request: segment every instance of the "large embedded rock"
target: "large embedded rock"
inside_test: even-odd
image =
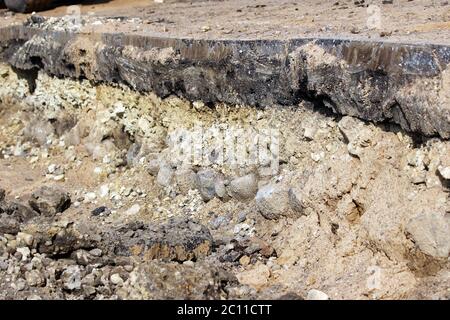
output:
[[[216,179],[218,175],[214,170],[210,169],[206,169],[202,170],[197,173],[198,189],[203,199],[203,200],[208,201],[214,198],[216,194],[215,187]]]
[[[231,196],[232,197],[240,201],[245,201],[254,198],[257,191],[258,185],[258,181],[256,175],[252,173],[232,180],[228,189]]]
[[[142,223],[134,223],[122,227],[110,234],[109,240],[112,246],[111,250],[118,255],[129,255],[142,256],[146,260],[160,259],[168,261],[179,261],[196,260],[210,254],[212,247],[213,240],[208,228],[190,219],[174,219],[160,225],[146,225]]]
[[[57,213],[65,211],[66,209],[70,207],[71,201],[69,194],[65,191],[57,187],[44,186],[32,193],[29,203],[31,207],[42,215],[47,216],[53,216]]]
[[[14,202],[12,203],[4,203],[0,205],[0,234],[7,233],[11,234],[15,234],[20,231],[20,224],[27,222],[38,214],[32,210],[28,207],[19,203]]]
[[[198,186],[198,181],[197,174],[191,169],[185,168],[187,169],[180,169],[175,172],[175,181],[178,187],[182,193],[186,194],[189,190],[193,190],[197,188]]]
[[[256,195],[256,204],[259,211],[265,218],[270,219],[277,219],[283,216],[289,215],[290,211],[289,198],[288,189],[284,185],[271,183],[264,186],[259,189]]]
[[[168,187],[172,183],[174,172],[174,170],[167,164],[165,164],[160,166],[157,176],[157,183],[164,187]]]
[[[421,213],[410,219],[406,226],[406,230],[411,236],[416,245],[423,253],[436,258],[446,258],[449,256],[450,248],[450,221],[440,214],[434,213]]]
[[[237,275],[237,278],[240,283],[254,288],[258,290],[264,287],[268,283],[268,279],[270,276],[270,270],[267,266],[263,264],[259,264],[253,268],[242,272]]]
[[[0,215],[0,234],[17,234],[20,230],[20,225],[19,221],[9,216],[4,215]]]
[[[59,256],[71,254],[71,253],[80,249],[90,250],[99,246],[102,239],[101,236],[101,231],[96,224],[82,221],[76,222],[63,221],[50,224],[42,223],[29,223],[22,228],[22,232],[32,236],[33,238],[33,246],[39,253],[48,255],[49,256]]]

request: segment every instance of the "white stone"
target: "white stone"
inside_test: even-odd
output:
[[[55,164],[50,164],[47,169],[47,170],[49,174],[53,174],[56,170],[57,169],[57,165]]]
[[[96,196],[95,192],[89,192],[85,194],[85,200],[90,201],[91,201],[95,200],[97,196]]]
[[[127,215],[134,215],[138,214],[141,208],[140,209],[140,205],[136,204],[135,204],[129,208],[126,212]]]
[[[111,163],[111,157],[109,155],[105,155],[102,160],[102,161],[104,164],[108,164]]]
[[[21,253],[22,257],[22,261],[24,261],[28,260],[28,257],[29,259],[31,253],[29,248],[27,247],[20,247],[22,248],[17,248],[16,251],[20,253]]]
[[[304,130],[304,136],[306,139],[313,140],[317,131],[317,127],[313,124],[309,124],[311,125],[307,125]]]
[[[264,186],[259,189],[255,198],[258,210],[265,218],[270,219],[276,219],[281,216],[286,215],[289,211],[289,201],[288,190],[283,186],[279,184],[269,184]]]
[[[322,151],[315,153],[311,153],[311,157],[313,161],[318,162],[322,160],[325,156],[325,152],[323,151]]]
[[[108,185],[102,185],[99,190],[99,196],[102,198],[104,198],[108,197],[110,189],[109,191],[109,189]]]
[[[122,102],[117,102],[116,104],[115,102],[114,108],[115,106],[114,110],[114,114],[115,114],[120,117],[124,115],[126,110]]]
[[[101,174],[103,172],[102,168],[98,167],[95,167],[94,169],[94,173],[97,174]]]
[[[68,266],[61,276],[61,279],[63,283],[64,288],[68,290],[76,290],[81,288],[81,272],[79,266]]]
[[[64,174],[60,174],[53,177],[54,182],[55,181],[63,181],[65,179],[65,175]]]
[[[29,234],[21,232],[19,232],[16,237],[16,240],[19,245],[30,246],[32,246],[33,242],[33,236]]]
[[[115,273],[116,274],[111,275],[110,279],[113,284],[121,286],[122,284],[123,286],[123,280],[120,276],[119,274]]]
[[[329,300],[329,299],[328,295],[321,291],[314,289],[313,289],[309,291],[307,296],[307,300]]]
[[[450,166],[439,166],[438,169],[439,173],[444,179],[449,180],[450,180]]]
[[[102,255],[102,250],[98,248],[96,248],[89,251],[89,252],[92,256],[99,257]]]

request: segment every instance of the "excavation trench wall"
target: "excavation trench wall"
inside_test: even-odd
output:
[[[90,80],[95,82],[118,83],[125,84],[140,92],[153,92],[162,97],[175,94],[193,101],[200,100],[206,103],[224,102],[231,104],[244,104],[253,106],[296,105],[303,99],[312,99],[340,114],[355,116],[365,120],[380,122],[388,121],[399,124],[404,130],[428,136],[439,136],[445,139],[450,138],[450,71],[446,70],[450,62],[450,46],[423,44],[407,44],[336,39],[250,40],[199,40],[166,38],[120,33],[87,34],[62,31],[40,30],[38,24],[29,23],[22,26],[12,26],[0,29],[0,60],[19,70],[28,70],[27,76],[31,82],[39,69],[51,75]]]
[[[89,277],[94,262],[106,261],[101,273],[114,280],[107,293],[94,285],[71,292],[75,297],[108,297],[114,294],[121,298],[217,298],[216,290],[204,295],[216,278],[216,268],[223,268],[237,278],[229,280],[226,298],[274,298],[283,292],[297,292],[305,296],[312,289],[319,289],[335,299],[430,297],[448,298],[450,234],[448,190],[450,178],[449,141],[437,138],[417,140],[388,122],[378,125],[347,116],[333,116],[318,111],[306,98],[317,100],[341,113],[357,114],[361,118],[396,121],[410,131],[413,122],[420,133],[448,135],[448,121],[443,87],[446,78],[444,49],[412,46],[407,49],[374,49],[368,43],[364,65],[361,61],[362,49],[353,42],[324,40],[257,42],[166,40],[120,36],[75,35],[15,27],[2,30],[2,62],[0,66],[0,169],[1,187],[8,191],[0,205],[9,214],[0,213],[0,233],[9,233],[10,237],[0,237],[0,252],[12,252],[24,236],[35,238],[28,246],[50,256],[51,266],[61,265],[62,282],[39,270],[37,282],[25,271],[26,284],[46,298],[68,289],[64,279],[73,271]],[[27,196],[49,185],[64,189],[63,199],[69,194],[73,203],[65,212],[24,221],[23,214],[34,214]],[[256,163],[248,156],[229,163],[231,146],[211,138],[208,129],[216,129],[243,139],[231,139],[250,152],[257,136],[264,138],[273,132],[275,143],[259,149],[269,156]],[[178,132],[199,136],[197,127],[205,129],[199,146],[204,158],[177,157]],[[16,289],[0,277],[0,297],[29,296],[28,286],[19,296]],[[130,273],[117,264],[130,256],[138,266]],[[15,254],[14,263],[18,279],[28,263]],[[380,275],[378,287],[367,286],[373,270]],[[397,101],[391,109],[382,107],[389,92]],[[164,285],[154,293],[148,290],[159,278]],[[177,97],[173,93],[194,100],[210,101],[211,106]],[[66,266],[69,254],[79,266]],[[405,61],[410,58],[401,68],[392,61]],[[200,288],[187,293],[179,288]],[[252,106],[281,106],[261,109]],[[171,276],[180,270],[181,278]],[[111,276],[119,271],[121,278]]]

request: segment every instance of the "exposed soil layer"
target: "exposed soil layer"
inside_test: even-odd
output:
[[[206,105],[199,101],[193,103],[173,96],[161,99],[153,94],[140,94],[124,86],[93,85],[87,81],[60,79],[38,72],[31,94],[29,83],[5,64],[0,69],[1,133],[0,185],[6,191],[1,193],[0,284],[2,298],[123,299],[180,298],[207,299],[231,298],[368,299],[394,299],[417,298],[448,299],[450,235],[449,208],[449,142],[440,139],[409,136],[397,126],[388,124],[376,125],[353,118],[329,115],[305,101],[299,106],[257,109],[249,106]],[[229,155],[220,143],[207,134],[199,143],[205,157],[188,162],[178,157],[174,147],[181,141],[179,132],[195,132],[196,128],[233,132],[241,139],[238,145],[245,146],[244,153],[250,155],[255,137],[269,131],[277,142],[269,145],[269,159],[278,159],[276,170],[265,159],[221,163],[219,155]]]
[[[124,14],[125,1],[81,5],[82,16],[65,16],[66,6],[35,15],[16,15],[0,10],[0,299],[277,299],[449,299],[450,207],[450,83],[447,3],[412,1],[377,2],[383,15],[382,29],[371,29],[367,27],[368,1],[204,1],[156,3],[136,0]]]

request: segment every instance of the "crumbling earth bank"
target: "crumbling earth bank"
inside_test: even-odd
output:
[[[332,115],[304,101],[300,107],[255,108],[237,105],[192,103],[173,96],[161,99],[153,94],[140,94],[125,87],[55,78],[39,72],[33,83],[6,65],[0,65],[1,131],[0,192],[0,298],[119,299],[185,298],[204,299],[235,298],[305,298],[358,299],[449,298],[450,209],[449,204],[449,141],[409,135],[394,124],[373,125],[351,117]],[[279,171],[271,171],[271,161],[230,164],[217,161],[222,146],[212,139],[203,139],[201,148],[208,151],[208,162],[183,163],[173,152],[180,127],[191,133],[197,127],[229,129],[238,128],[251,135],[269,128],[279,133],[279,146],[268,153],[279,157]]]

